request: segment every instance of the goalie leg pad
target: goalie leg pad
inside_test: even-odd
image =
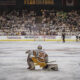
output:
[[[58,65],[56,64],[48,64],[42,69],[46,70],[53,71],[51,70],[58,71]]]

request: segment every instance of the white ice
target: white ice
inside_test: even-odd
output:
[[[64,43],[60,42],[39,42],[35,41],[37,42],[0,42],[0,80],[80,80],[80,42],[68,42]],[[27,64],[26,60],[27,58],[27,54],[25,54],[26,50],[32,49],[36,49],[39,44],[43,46],[43,48],[49,56],[49,61],[57,61],[52,63],[54,64],[58,64],[59,70],[60,71],[44,71],[39,69],[38,71],[38,69],[35,71],[31,71],[27,70],[28,65]]]

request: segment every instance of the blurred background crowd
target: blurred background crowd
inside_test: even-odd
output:
[[[47,10],[33,11],[29,11],[26,9],[22,9],[24,10],[16,10],[8,11],[4,11],[0,13],[0,36],[6,35],[10,36],[14,36],[29,35],[61,35],[63,30],[65,30],[66,35],[74,35],[79,34],[80,30],[80,13],[79,11],[75,11],[73,10],[69,12],[60,11],[56,10]]]

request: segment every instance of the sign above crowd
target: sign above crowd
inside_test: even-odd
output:
[[[37,5],[51,5],[52,4],[53,5],[54,4],[54,0],[24,0],[24,4]]]
[[[0,5],[16,5],[16,0],[0,0]]]

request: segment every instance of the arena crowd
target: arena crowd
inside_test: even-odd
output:
[[[29,11],[26,9],[22,10],[16,10],[8,11],[4,11],[1,13],[0,14],[0,36],[7,35],[12,36],[12,35],[14,36],[19,35],[17,36],[26,35],[61,35],[63,29],[64,30],[65,30],[66,35],[76,35],[76,32],[80,32],[80,15],[78,11],[73,11],[67,12],[55,10],[47,10],[33,11]]]

